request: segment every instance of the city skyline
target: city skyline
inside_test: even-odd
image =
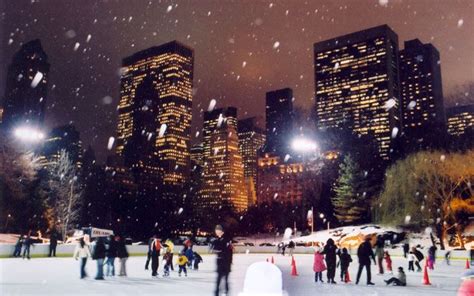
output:
[[[48,95],[46,118],[49,128],[72,121],[77,125],[85,143],[91,143],[102,160],[108,153],[106,149],[108,137],[114,136],[114,127],[117,122],[115,108],[118,102],[118,71],[120,64],[118,59],[143,49],[177,39],[194,48],[196,53],[195,100],[192,134],[192,138],[202,125],[202,109],[206,110],[210,99],[216,98],[218,107],[233,105],[238,106],[241,117],[249,117],[263,112],[265,91],[289,86],[295,90],[295,104],[309,109],[313,104],[312,43],[386,23],[399,35],[399,43],[416,38],[425,43],[433,43],[441,53],[444,90],[446,97],[455,85],[462,84],[472,79],[469,54],[474,43],[468,32],[472,26],[471,17],[466,12],[473,5],[465,0],[449,4],[450,14],[442,14],[444,3],[432,8],[420,3],[404,3],[389,1],[387,7],[379,5],[377,1],[367,1],[359,8],[348,2],[341,2],[335,5],[320,2],[313,5],[288,6],[281,3],[260,3],[256,5],[255,12],[245,18],[223,18],[229,10],[238,11],[235,4],[212,7],[206,1],[198,8],[189,3],[164,3],[160,5],[152,3],[149,7],[150,13],[140,17],[136,10],[124,10],[120,2],[115,6],[105,3],[94,4],[95,11],[86,18],[66,20],[56,11],[44,12],[40,3],[11,6],[4,3],[7,13],[3,18],[7,23],[3,36],[2,49],[4,61],[9,61],[13,53],[18,50],[19,42],[25,42],[39,37],[50,59],[51,69],[50,88],[55,87]],[[357,22],[352,17],[342,17],[372,7],[380,16]],[[418,14],[399,18],[395,21],[390,15],[399,15],[408,4]],[[165,33],[157,31],[158,26],[150,24],[150,18],[162,15]],[[183,16],[195,15],[191,21],[201,23],[205,30],[191,29]],[[212,42],[212,46],[203,47],[202,38],[207,31]],[[107,32],[109,38],[100,35],[99,29],[108,24],[112,27]],[[217,37],[220,24],[227,29],[227,34]],[[104,40],[119,40],[113,50]],[[432,21],[435,14],[444,26],[435,26]],[[22,26],[18,26],[18,21],[7,22],[12,16],[22,20]],[[281,32],[276,32],[271,26],[281,21],[281,27],[276,26]],[[294,37],[286,37],[282,32],[294,32]],[[45,34],[51,26],[58,27],[50,34]],[[290,42],[298,36],[302,42]],[[292,22],[300,16],[302,22]],[[447,107],[457,102],[446,102]],[[275,65],[275,61],[281,61],[282,65]],[[59,79],[58,70],[62,75],[63,79]],[[72,20],[82,25],[73,25]],[[75,52],[76,42],[80,45]],[[263,33],[266,37],[258,38]]]

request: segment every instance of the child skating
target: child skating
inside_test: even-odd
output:
[[[342,253],[340,255],[340,259],[341,275],[340,273],[341,278],[341,282],[346,282],[346,277],[348,272],[349,266],[352,261],[351,255],[348,252],[347,248],[343,248],[342,251]]]
[[[315,273],[315,282],[318,282],[318,278],[321,283],[324,283],[322,279],[322,272],[327,269],[324,261],[324,257],[320,248],[318,248],[315,253],[314,255],[314,259],[313,270]]]
[[[187,271],[186,266],[188,262],[188,259],[183,251],[179,255],[178,259],[178,263],[179,271],[178,273],[181,278],[181,273],[184,272],[184,274],[187,278]]]
[[[384,258],[386,262],[387,270],[390,274],[393,274],[392,266],[392,262],[390,254],[389,255],[388,251],[385,251],[384,254]]]

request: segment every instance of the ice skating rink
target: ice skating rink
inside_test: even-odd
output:
[[[0,295],[183,295],[213,295],[215,275],[215,257],[211,255],[205,256],[199,271],[189,270],[188,277],[178,277],[176,269],[169,278],[162,278],[162,265],[160,261],[160,278],[152,278],[149,271],[144,270],[145,257],[130,257],[127,263],[128,277],[117,277],[107,278],[103,281],[97,281],[93,279],[96,269],[95,261],[89,260],[87,264],[88,278],[84,280],[79,280],[79,262],[71,258],[35,258],[29,261],[20,259],[0,259]],[[429,275],[432,285],[428,286],[421,285],[423,273],[407,273],[407,287],[386,287],[383,280],[388,279],[390,275],[376,275],[378,269],[372,264],[372,276],[375,286],[367,287],[364,273],[358,286],[354,285],[357,268],[357,257],[353,256],[354,261],[350,268],[352,283],[346,284],[339,282],[335,285],[314,283],[314,274],[312,270],[313,255],[295,255],[299,276],[295,277],[291,276],[290,257],[278,255],[274,255],[275,263],[283,272],[283,288],[287,295],[414,295],[455,295],[461,281],[460,277],[465,271],[465,261],[453,260],[449,267],[440,259],[436,265],[434,271],[430,271]],[[263,261],[272,256],[271,254],[235,254],[230,281],[231,294],[236,296],[242,291],[246,268],[254,262]],[[404,258],[392,257],[394,272],[400,265],[407,271],[407,262]],[[337,269],[337,279],[339,279],[339,269]],[[325,272],[322,279],[325,280]]]

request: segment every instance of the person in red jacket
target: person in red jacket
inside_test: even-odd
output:
[[[386,262],[387,270],[388,272],[393,273],[392,268],[392,262],[391,257],[388,252],[389,251],[385,251],[384,254],[384,258]]]
[[[326,270],[326,266],[324,261],[324,257],[320,248],[318,248],[315,253],[314,256],[313,270],[315,273],[315,282],[318,282],[318,278],[320,282],[323,283],[322,276],[322,272]]]

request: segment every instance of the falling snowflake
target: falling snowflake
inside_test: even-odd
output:
[[[446,156],[445,155],[441,155],[440,158],[441,161],[444,162],[446,158]]]
[[[243,61],[242,66],[242,68],[245,68],[247,64],[247,62],[245,61]]]
[[[408,224],[411,220],[411,216],[410,215],[406,215],[405,218],[405,224]]]
[[[164,122],[160,127],[159,133],[158,135],[159,137],[163,137],[167,129],[167,126]]]
[[[414,109],[416,105],[416,101],[410,101],[408,105],[408,109],[411,110],[413,110]]]
[[[336,62],[335,66],[334,67],[335,70],[339,69],[340,65],[339,62]]]
[[[288,154],[286,154],[284,158],[284,162],[288,162],[289,158],[290,160],[290,155]]]
[[[169,5],[167,8],[166,12],[168,13],[171,12],[172,8],[173,9],[172,5]]]
[[[211,99],[211,100],[208,107],[207,111],[209,112],[213,111],[216,105],[217,101],[215,99]]]
[[[394,127],[392,130],[391,136],[392,138],[396,138],[398,134],[399,130],[398,127]]]
[[[464,22],[463,19],[459,19],[457,23],[457,27],[459,28],[462,27]]]
[[[388,100],[387,100],[384,105],[385,110],[388,111],[396,105],[396,100],[392,98]]]
[[[273,47],[273,49],[277,49],[280,45],[280,43],[281,42],[278,41],[274,42]]]
[[[74,51],[77,51],[80,46],[80,43],[78,42],[76,42],[74,47]]]
[[[107,149],[110,150],[113,148],[114,143],[115,139],[114,137],[110,137],[108,140]]]
[[[34,88],[38,87],[37,86],[41,81],[43,77],[43,73],[42,73],[38,71],[35,75],[31,83],[31,87]]]
[[[183,208],[179,208],[178,212],[179,216],[183,211]]]
[[[11,45],[13,43],[13,39],[11,37],[8,42],[8,45]]]
[[[92,35],[91,37],[91,33],[90,35],[89,33],[86,39],[86,43],[88,43],[91,39]]]
[[[379,0],[379,5],[382,6],[387,7],[389,2],[389,0]]]
[[[106,96],[102,98],[102,104],[107,105],[111,104],[113,100],[111,96]]]

